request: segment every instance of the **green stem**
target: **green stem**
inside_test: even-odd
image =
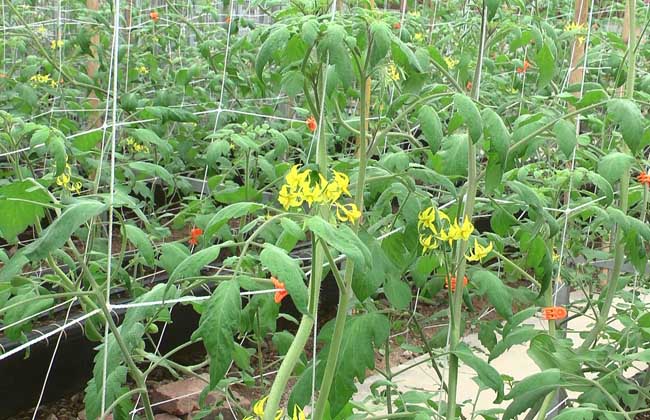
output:
[[[463,280],[465,275],[466,267],[465,253],[469,242],[461,239],[457,248],[457,256],[456,289],[453,295],[450,320],[451,326],[449,364],[448,393],[447,410],[446,414],[447,420],[454,420],[456,415],[459,360],[454,352],[460,343],[462,316],[462,301],[464,286]],[[467,136],[468,146],[468,168],[467,191],[463,216],[464,220],[472,220],[477,190],[477,149],[470,136]],[[482,10],[481,35],[472,91],[472,98],[478,101],[487,26],[487,7],[483,1]]]

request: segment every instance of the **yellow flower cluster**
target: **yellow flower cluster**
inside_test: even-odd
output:
[[[42,75],[40,74],[36,74],[31,77],[29,80],[35,84],[44,84],[49,83],[52,88],[56,88],[58,85],[57,81],[53,80],[49,74]]]
[[[335,204],[337,208],[337,218],[342,221],[346,221],[353,223],[360,218],[361,213],[355,204],[343,204],[336,203],[343,194],[351,196],[348,189],[349,185],[349,177],[345,174],[337,171],[333,171],[334,179],[329,181],[321,174],[318,175],[319,181],[312,183],[312,173],[310,169],[300,171],[300,165],[294,165],[285,178],[286,183],[281,188],[279,192],[278,200],[285,210],[295,207],[300,207],[305,201],[310,207],[315,203],[319,204],[324,203],[331,205]]]
[[[82,186],[81,182],[72,182],[72,178],[71,169],[70,165],[66,163],[65,169],[62,174],[56,177],[56,184],[62,187],[66,190],[72,193],[80,193]]]
[[[51,40],[50,48],[53,50],[55,50],[58,48],[62,48],[64,44],[64,41],[60,39],[56,40]]]
[[[400,79],[400,74],[395,64],[390,64],[387,72],[389,77],[394,81],[399,81]]]
[[[573,21],[565,25],[564,30],[566,32],[578,32],[582,33],[588,29],[584,23],[580,23],[574,22]],[[587,38],[583,35],[578,35],[576,38],[581,45],[585,40]]]
[[[461,224],[457,219],[452,223],[448,215],[432,206],[421,211],[418,216],[418,221],[419,241],[423,249],[423,254],[431,250],[437,249],[441,242],[447,242],[451,246],[454,241],[463,240],[468,241],[475,229],[469,218],[464,218]],[[493,247],[492,243],[484,247],[475,240],[474,249],[465,258],[469,261],[480,261],[492,251]]]
[[[138,152],[149,153],[150,150],[149,150],[148,146],[141,144],[136,141],[131,137],[130,137],[126,139],[126,143],[131,152],[136,153]]]
[[[454,69],[459,62],[459,60],[452,57],[446,56],[448,57],[444,57],[444,60],[446,64],[449,69]]]
[[[149,73],[149,70],[143,65],[136,67],[136,71],[141,75],[145,75]]]
[[[256,402],[253,408],[253,412],[256,417],[252,416],[247,416],[242,420],[254,420],[257,418],[262,418],[264,415],[264,410],[265,406],[268,396],[263,398]],[[294,406],[292,420],[307,420],[303,410],[299,406]],[[282,419],[283,415],[283,410],[281,409],[276,412],[274,419],[278,420]]]

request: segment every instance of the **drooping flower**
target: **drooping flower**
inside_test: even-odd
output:
[[[542,315],[543,319],[548,320],[558,320],[566,318],[567,314],[566,308],[559,306],[554,306],[552,307],[546,307],[542,308]]]
[[[458,240],[468,240],[471,234],[474,230],[474,227],[468,217],[465,217],[462,224],[463,225],[459,225],[457,220],[453,222],[455,223],[449,228],[447,240],[451,241]]]
[[[188,241],[189,244],[194,246],[198,245],[198,239],[203,233],[202,229],[198,228],[192,228],[190,232],[190,238]]]
[[[470,255],[465,257],[467,261],[471,262],[480,261],[488,255],[493,249],[493,243],[491,242],[485,247],[479,244],[477,239],[475,240],[474,249],[470,251]]]
[[[308,128],[311,132],[315,132],[317,128],[317,123],[314,117],[313,116],[309,116],[306,121],[306,124]]]
[[[516,72],[520,74],[526,73],[526,72],[530,66],[530,63],[526,60],[524,60],[523,66],[518,67],[516,68]]]
[[[55,181],[57,185],[62,187],[66,190],[70,192],[80,194],[82,186],[81,182],[73,182],[72,179],[71,167],[67,162],[64,169],[64,170],[60,175],[56,177]]]
[[[337,203],[336,207],[337,207],[336,213],[337,217],[340,221],[345,222],[355,223],[361,216],[361,212],[355,204],[351,204],[341,205]]]
[[[282,300],[282,299],[288,295],[288,293],[286,290],[285,285],[284,283],[279,281],[277,278],[272,276],[271,280],[275,288],[280,290],[276,291],[274,296],[274,300],[276,304],[279,304]]]
[[[424,227],[431,230],[435,232],[435,227],[434,223],[436,219],[436,209],[432,206],[421,211],[418,215],[418,230]]]
[[[439,245],[438,241],[434,237],[432,234],[427,235],[423,234],[420,234],[419,239],[419,241],[423,249],[422,254],[425,254],[427,251],[436,249]]]
[[[56,50],[58,48],[62,48],[64,44],[64,41],[60,39],[56,40],[51,40],[51,42],[50,46],[52,50]]]
[[[446,276],[445,281],[445,288],[451,288],[451,292],[455,292],[457,281],[455,276],[452,276],[450,282]],[[463,285],[465,286],[467,285],[469,281],[467,277],[468,276],[464,276],[463,281]]]
[[[311,174],[311,171],[308,169],[301,172],[299,171],[300,165],[294,165],[286,176],[285,179],[287,184],[292,188],[297,189],[307,181]]]
[[[389,78],[394,81],[399,81],[401,77],[397,67],[395,64],[391,64],[388,66],[387,73]]]
[[[294,408],[292,418],[292,420],[306,420],[306,416],[305,416],[304,412],[299,406],[295,405]]]
[[[151,19],[154,23],[158,22],[159,18],[159,16],[158,12],[154,10],[155,11],[151,11],[149,15]]]
[[[452,57],[446,56],[448,57],[444,57],[444,60],[446,64],[449,69],[454,69],[459,62],[460,61]]]
[[[287,211],[291,207],[296,207],[301,206],[304,200],[301,194],[297,190],[290,188],[290,186],[286,184],[281,188],[279,195],[278,200],[283,206]]]

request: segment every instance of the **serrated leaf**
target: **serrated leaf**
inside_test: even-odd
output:
[[[467,96],[458,92],[453,98],[455,108],[456,107],[458,114],[462,116],[464,122],[467,126],[471,138],[474,144],[480,139],[483,133],[483,127],[482,118],[474,102]]]
[[[402,280],[399,276],[389,275],[384,282],[384,292],[388,300],[392,307],[398,310],[403,310],[408,308],[410,304],[412,295],[411,294],[411,290],[408,284]]]
[[[436,112],[431,106],[426,105],[421,107],[418,113],[418,119],[423,134],[432,152],[435,153],[439,150],[443,135],[441,120]]]
[[[544,43],[544,44],[536,56],[536,63],[539,70],[539,75],[537,83],[539,89],[543,88],[549,84],[552,80],[555,72],[555,65],[556,67],[555,59],[551,50],[548,43]]]
[[[55,134],[54,136],[50,136],[48,143],[48,152],[54,156],[56,164],[56,170],[55,175],[58,176],[62,174],[65,168],[67,161],[67,156],[65,146],[64,138]]]
[[[536,373],[531,375],[516,383],[511,390],[505,397],[505,399],[513,399],[531,391],[534,391],[537,387],[551,385],[561,385],[561,373],[559,369],[547,369],[542,372]]]
[[[46,205],[52,202],[48,193],[41,188],[37,188],[33,182],[29,181],[15,181],[0,188],[0,230],[0,236],[8,241],[13,242],[18,234],[24,232],[26,228],[34,224],[39,220],[44,217],[44,206],[39,205],[39,203]]]
[[[481,295],[487,294],[488,300],[495,308],[497,312],[506,319],[510,319],[512,316],[512,297],[507,287],[496,275],[489,271],[485,270],[478,270],[472,274],[471,281],[477,285],[479,290],[478,293]]]
[[[560,149],[567,159],[571,159],[574,149],[577,143],[576,128],[574,124],[566,120],[562,119],[557,122],[554,126],[553,130]]]
[[[625,172],[629,171],[631,166],[634,161],[633,157],[627,154],[619,152],[612,152],[601,159],[598,163],[598,173],[604,177],[611,185],[619,181],[622,176]]]
[[[443,139],[441,151],[436,156],[439,160],[434,168],[439,173],[449,176],[467,176],[468,158],[467,160],[468,148],[468,136],[465,134],[454,134]]]
[[[234,203],[221,209],[211,218],[206,227],[205,232],[206,237],[211,237],[224,225],[229,221],[233,219],[239,218],[254,212],[264,207],[262,204],[251,202],[241,202],[237,203]]]
[[[278,25],[277,27],[273,28],[261,47],[255,61],[255,68],[257,76],[261,79],[264,68],[271,58],[273,54],[285,48],[290,36],[290,32],[286,25]]]
[[[503,397],[504,393],[504,384],[499,372],[482,359],[474,355],[470,348],[465,343],[460,343],[453,353],[465,364],[473,369],[477,374],[480,380],[486,385],[495,391],[497,395],[497,401]]]
[[[199,321],[199,327],[192,335],[192,341],[201,337],[210,359],[210,381],[209,388],[213,389],[226,374],[232,360],[234,345],[233,337],[239,325],[241,310],[241,300],[239,283],[235,280],[221,282],[208,301],[204,304],[204,308]]]
[[[107,206],[97,201],[89,200],[79,200],[70,205],[52,224],[42,231],[38,239],[29,245],[24,250],[24,255],[32,261],[38,261],[46,258],[49,253],[63,246],[78,227],[93,217],[99,214],[105,210]]]
[[[87,418],[99,419],[102,416],[101,407],[103,395],[105,395],[105,407],[107,408],[117,399],[128,391],[127,387],[123,386],[126,382],[126,378],[128,370],[125,366],[119,366],[107,372],[106,383],[103,387],[100,378],[93,378],[89,381],[85,391],[85,399],[84,397],[85,410]],[[118,419],[124,419],[129,418],[128,413],[133,403],[126,397],[113,411],[113,418]]]
[[[131,131],[131,135],[139,142],[144,143],[148,145],[155,145],[158,150],[164,155],[168,155],[172,152],[172,148],[170,144],[162,139],[153,131],[149,129],[136,129]]]
[[[610,183],[602,176],[592,171],[587,171],[587,178],[597,187],[599,192],[606,197],[606,200],[602,202],[602,206],[607,206],[613,202],[614,196],[613,189]]]
[[[168,186],[173,186],[175,185],[173,176],[163,167],[159,165],[148,162],[131,162],[127,165],[133,170],[141,172],[152,178],[159,178],[163,180]]]
[[[200,274],[201,269],[207,265],[215,261],[218,257],[222,248],[228,245],[228,242],[211,246],[192,254],[179,263],[174,269],[169,278],[169,282],[173,282],[183,278],[196,276]]]
[[[297,260],[288,255],[284,250],[274,245],[267,243],[260,254],[260,260],[279,281],[283,282],[297,309],[304,314],[308,313],[307,305],[308,301],[308,290],[305,284],[304,275]]]
[[[367,247],[350,227],[344,224],[334,226],[318,216],[314,216],[307,220],[307,225],[309,229],[328,244],[342,253],[355,262],[355,264],[361,267],[368,267],[372,259],[370,252]]]
[[[608,101],[608,116],[618,124],[624,140],[633,153],[637,151],[641,143],[644,131],[644,118],[640,110],[636,104],[630,100],[626,99],[617,98]]]
[[[510,145],[511,135],[499,115],[490,108],[485,108],[482,113],[482,117],[484,122],[484,133],[486,138],[490,143],[490,152],[493,152],[498,158],[498,162],[502,164],[506,162],[507,159],[508,149]]]
[[[135,245],[144,259],[147,266],[151,268],[154,264],[154,251],[152,243],[148,236],[143,230],[136,226],[131,224],[125,224],[124,227],[126,231],[126,236],[129,241]]]
[[[541,331],[535,329],[531,326],[523,326],[516,329],[507,335],[500,341],[497,343],[491,351],[488,361],[491,361],[498,357],[514,345],[521,344],[530,341],[532,338],[541,333]]]
[[[30,300],[38,295],[33,289],[25,290],[25,288],[21,288],[16,295],[6,302],[6,306],[20,304],[8,310],[2,318],[2,322],[5,326],[9,326],[4,332],[9,340],[16,340],[20,339],[22,332],[31,330],[31,320],[27,319],[29,317],[50,308],[54,303],[54,299],[50,298],[46,299]]]
[[[365,269],[361,267],[356,267],[353,273],[352,288],[357,298],[362,302],[375,293],[385,280],[390,265],[380,243],[371,235],[365,232],[360,232],[359,237],[367,245],[372,257],[372,263],[369,268]]]
[[[370,32],[373,42],[371,48],[369,60],[370,68],[374,68],[383,58],[385,58],[389,50],[392,36],[391,30],[387,24],[382,21],[378,20],[371,23],[370,28]]]

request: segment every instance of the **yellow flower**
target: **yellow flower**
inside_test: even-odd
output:
[[[340,188],[342,192],[348,196],[352,196],[351,195],[348,189],[349,183],[349,178],[346,174],[333,170],[334,180],[334,181]]]
[[[253,408],[253,413],[260,418],[264,416],[264,410],[267,399],[268,401],[268,396],[267,396],[256,402]],[[277,411],[275,416],[275,420],[279,420],[282,418],[283,410],[282,411],[281,409]]]
[[[583,23],[572,22],[574,21],[571,22],[565,25],[564,30],[565,31],[567,32],[576,31],[586,30],[586,25]]]
[[[70,181],[71,177],[65,172],[60,175],[56,177],[56,184],[60,186],[64,186],[67,185]]]
[[[45,35],[47,32],[47,28],[46,30],[45,26],[42,25],[37,28],[36,32],[41,35]]]
[[[324,201],[325,196],[323,195],[323,191],[320,185],[316,184],[312,189],[307,181],[301,185],[302,196],[310,207],[314,202],[318,203]]]
[[[299,171],[300,165],[293,165],[284,179],[287,181],[287,185],[293,188],[298,188],[298,186],[305,183],[309,178],[311,174],[311,170],[307,169],[301,173]]]
[[[341,205],[337,204],[337,210],[336,214],[338,219],[344,222],[348,221],[351,223],[353,223],[361,217],[361,212],[355,204]]]
[[[451,57],[444,57],[444,60],[446,64],[449,69],[454,69],[459,62],[460,61],[456,59]]]
[[[415,17],[420,17],[420,12],[418,11],[411,11],[407,13],[410,14],[408,15]]]
[[[420,42],[424,40],[424,35],[421,33],[417,33],[414,35],[414,39],[416,42]]]
[[[435,207],[431,206],[420,212],[418,216],[418,230],[423,226],[435,232],[435,227],[434,223],[436,219],[436,212]]]
[[[52,40],[51,43],[51,49],[53,50],[63,47],[64,43],[64,41],[60,39],[56,40]]]
[[[397,68],[398,67],[393,64],[390,64],[388,70],[388,74],[390,78],[394,81],[399,81],[400,79],[400,74]]]
[[[455,221],[453,225],[449,229],[448,235],[450,240],[458,240],[462,239],[467,240],[470,236],[474,229],[474,227],[467,217],[463,222],[462,226],[458,224],[458,221]]]
[[[435,239],[434,239],[433,235],[422,235],[422,233],[419,237],[419,241],[423,248],[422,254],[423,252],[423,254],[430,250],[436,249],[439,245],[437,240]]]
[[[576,38],[579,44],[581,44],[585,41],[586,37],[584,36],[579,36]]]
[[[281,189],[279,195],[278,200],[283,206],[287,210],[291,207],[297,207],[302,205],[303,199],[300,193],[294,189],[290,188],[286,183]]]
[[[140,65],[142,66],[136,67],[136,71],[141,75],[145,75],[149,73],[149,70],[144,65]]]
[[[493,249],[493,243],[491,242],[485,247],[479,244],[477,240],[475,240],[474,249],[473,251],[470,251],[470,255],[465,257],[467,261],[480,261],[488,255]]]
[[[292,420],[306,420],[306,417],[303,411],[300,407],[296,405],[294,408],[293,413]]]

